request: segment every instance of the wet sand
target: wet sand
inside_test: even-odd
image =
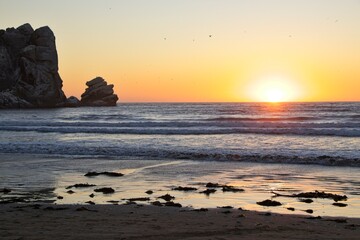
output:
[[[251,211],[246,211],[238,209],[210,209],[206,211],[193,211],[189,208],[164,207],[133,205],[61,205],[2,204],[0,208],[0,239],[117,239],[193,239],[321,239],[357,239],[360,235],[360,218],[328,218],[313,219],[308,215],[288,215]]]

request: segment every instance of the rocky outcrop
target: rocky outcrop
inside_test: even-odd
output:
[[[70,96],[66,101],[65,103],[65,107],[80,107],[80,100],[74,96]]]
[[[33,107],[33,105],[25,100],[20,98],[16,96],[13,91],[2,91],[4,92],[0,92],[0,108],[29,108]]]
[[[51,29],[47,26],[39,28],[34,31],[30,24],[25,24],[17,28],[9,28],[5,30],[0,30],[0,108],[15,108],[38,107],[57,107],[64,106],[66,99],[64,92],[62,90],[62,80],[58,72],[58,59],[55,42],[55,37]]]
[[[81,96],[81,105],[84,106],[116,106],[116,103],[119,97],[115,94],[113,89],[114,85],[110,84],[109,86],[107,83],[104,79],[100,77],[96,77],[96,78],[85,83],[88,87],[85,91]]]
[[[16,28],[8,28],[5,30],[0,30],[0,108],[26,108],[49,107],[69,107],[92,106],[115,106],[118,98],[113,89],[114,85],[107,85],[106,81],[102,78],[98,77],[86,83],[88,87],[81,97],[81,101],[72,95],[67,100],[62,89],[62,80],[58,72],[58,59],[55,41],[55,37],[51,29],[47,26],[34,30],[28,23]]]

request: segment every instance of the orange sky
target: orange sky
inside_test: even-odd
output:
[[[57,2],[44,0],[24,1],[17,0],[5,1],[0,0],[0,28],[15,26],[28,22],[35,28],[48,24],[55,32],[58,50],[60,73],[64,83],[64,90],[67,96],[74,95],[79,97],[85,88],[85,82],[97,76],[102,76],[110,83],[115,84],[115,90],[121,101],[128,102],[158,101],[162,102],[233,101],[266,101],[266,95],[269,88],[278,88],[282,93],[284,101],[360,101],[360,1],[354,0],[341,1],[331,0],[303,1],[269,0],[246,1],[184,0],[178,1],[156,0],[152,1],[142,0],[121,1],[109,0],[104,1],[86,0],[73,1],[67,0]]]

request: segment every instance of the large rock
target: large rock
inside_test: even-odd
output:
[[[47,26],[39,28],[34,31],[30,24],[24,24],[16,29],[14,28],[9,28],[5,30],[0,30],[0,108],[38,107],[54,107],[65,106],[66,102],[66,98],[62,88],[62,80],[58,72],[58,59],[55,41],[55,37],[51,29]]]
[[[0,108],[16,108],[14,107],[21,108],[29,108],[33,107],[33,105],[25,100],[18,97],[12,92],[10,91],[2,91],[4,92],[0,92]]]
[[[88,87],[85,91],[81,96],[81,105],[84,106],[116,106],[116,102],[118,101],[118,96],[114,93],[113,89],[114,85],[110,84],[111,85],[107,85],[107,83],[104,79],[100,77],[96,77],[96,78],[87,82],[86,84]]]
[[[71,96],[66,100],[65,107],[78,107],[82,106],[80,104],[80,100],[74,96]]]

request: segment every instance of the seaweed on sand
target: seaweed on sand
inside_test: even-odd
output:
[[[329,193],[322,191],[321,192],[316,190],[317,191],[311,192],[305,192],[296,194],[292,194],[290,195],[277,193],[273,191],[271,192],[276,195],[275,196],[285,197],[289,197],[306,198],[324,198],[333,199],[335,202],[340,201],[345,201],[347,200],[347,196],[345,195],[341,195]]]

